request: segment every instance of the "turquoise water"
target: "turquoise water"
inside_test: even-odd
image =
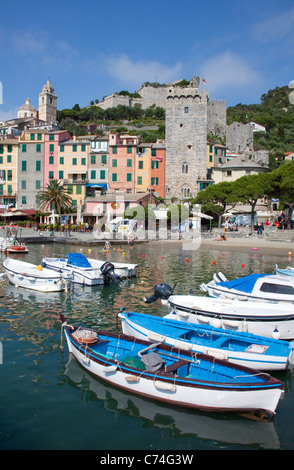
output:
[[[63,312],[69,323],[121,332],[120,324],[117,320],[117,314],[121,307],[136,311],[160,315],[167,313],[167,309],[158,302],[151,305],[145,304],[142,299],[153,292],[154,285],[164,281],[173,286],[176,282],[176,293],[181,294],[189,293],[190,289],[200,295],[199,285],[210,280],[216,269],[224,272],[229,279],[254,272],[272,272],[276,262],[283,268],[289,264],[289,257],[262,255],[262,250],[247,253],[212,250],[183,251],[181,243],[150,242],[132,247],[125,246],[125,253],[112,251],[106,255],[99,247],[90,248],[60,244],[30,245],[28,255],[13,255],[39,265],[43,256],[65,256],[69,252],[81,252],[87,256],[113,261],[123,261],[139,264],[139,277],[130,281],[125,281],[122,288],[114,286],[92,288],[75,286],[68,293],[44,294],[13,287],[5,277],[0,283],[0,338],[3,349],[3,362],[0,366],[1,381],[0,420],[0,449],[66,450],[79,449],[146,451],[177,450],[185,451],[230,449],[294,449],[294,431],[293,427],[294,397],[291,372],[272,374],[285,381],[286,391],[285,396],[278,406],[276,416],[268,422],[255,422],[236,415],[198,412],[159,404],[150,400],[145,400],[106,385],[91,376],[69,357],[64,336],[63,343],[65,350],[61,351],[61,328],[59,314]]]

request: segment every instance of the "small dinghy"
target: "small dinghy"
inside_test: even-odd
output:
[[[208,354],[215,357],[244,366],[259,370],[284,370],[293,366],[293,351],[294,345],[285,341],[271,339],[251,334],[232,331],[226,331],[222,329],[215,328],[209,325],[199,325],[152,315],[131,312],[121,309],[118,315],[121,320],[123,333],[131,335],[141,339],[160,342],[194,352]]]
[[[284,268],[279,268],[277,264],[276,266],[276,273],[279,274],[286,276],[294,276],[294,267],[287,266],[287,267],[283,269]]]
[[[203,292],[207,292],[212,297],[223,297],[240,300],[251,300],[255,301],[260,300],[270,302],[290,302],[294,303],[294,277],[281,276],[278,274],[253,274],[232,280],[227,280],[223,273],[219,272],[214,274],[213,278],[208,284],[202,283],[200,288]]]
[[[72,282],[73,283],[89,286],[108,284],[110,281],[118,285],[121,281],[120,277],[114,270],[114,265],[108,261],[98,266],[93,266],[90,261],[82,253],[69,253],[67,258],[53,258],[43,257],[42,262],[42,266],[54,271],[70,274]]]
[[[100,331],[67,325],[64,316],[60,315],[69,351],[85,369],[106,382],[132,393],[169,404],[209,411],[246,413],[262,411],[273,416],[283,392],[284,384],[279,380],[261,372],[217,359],[208,355],[195,353],[164,344],[140,340],[131,336]]]
[[[8,257],[3,263],[4,268],[9,281],[17,287],[21,287],[42,292],[53,292],[67,290],[70,283],[70,278],[67,274],[56,273],[51,270],[44,268],[40,265],[36,265],[14,259]]]

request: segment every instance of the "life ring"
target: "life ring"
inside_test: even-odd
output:
[[[92,344],[96,342],[98,338],[98,334],[93,331],[88,330],[84,329],[78,329],[73,335],[78,341],[79,343],[84,344]]]

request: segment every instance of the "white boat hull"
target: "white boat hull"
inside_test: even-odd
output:
[[[270,302],[288,302],[294,305],[294,277],[277,274],[269,275],[257,275],[260,276],[250,288],[241,288],[234,282],[239,281],[246,283],[246,279],[256,275],[251,275],[231,281],[223,280],[227,278],[221,273],[214,273],[213,280],[206,284],[202,283],[200,287],[201,290],[208,293],[210,297],[219,298],[223,298],[239,300],[244,300]]]
[[[171,312],[165,317],[193,323],[207,324],[227,330],[241,331],[255,334],[256,335],[286,340],[294,340],[294,305],[287,303],[279,303],[275,304],[264,302],[259,302],[241,301],[222,298],[213,298],[198,296],[186,296],[176,295],[171,297],[165,302],[170,306]]]
[[[247,412],[259,410],[265,410],[273,415],[283,392],[280,388],[273,389],[253,390],[233,390],[228,387],[213,389],[208,386],[191,387],[179,384],[175,385],[161,381],[159,375],[158,380],[154,380],[154,375],[148,378],[148,374],[142,373],[138,379],[131,381],[131,375],[127,374],[118,367],[111,366],[108,368],[91,359],[91,354],[87,354],[86,349],[74,347],[69,338],[66,331],[66,337],[69,351],[85,369],[104,381],[129,392],[148,398],[164,402],[166,404],[182,406],[204,410],[215,411],[230,411]]]
[[[114,271],[119,277],[124,278],[134,277],[137,276],[138,268],[138,264],[119,263],[111,261],[114,267]],[[101,260],[91,259],[89,258],[88,260],[95,269],[99,269],[102,267],[101,266],[106,262]]]
[[[3,263],[4,268],[9,281],[17,287],[19,287],[42,292],[56,292],[65,290],[68,286],[69,280],[67,280],[60,274],[53,274],[52,271],[45,269],[38,269],[38,267],[32,264],[18,261],[7,258]]]
[[[285,356],[263,355],[263,348],[260,348],[260,353],[254,353],[254,346],[249,352],[236,349],[232,350],[215,348],[208,345],[197,344],[191,342],[168,336],[168,333],[164,338],[164,343],[172,346],[185,348],[197,353],[201,353],[206,354],[238,364],[245,367],[249,367],[253,369],[269,371],[276,370],[285,370],[293,360],[293,349],[289,349],[289,355]],[[124,334],[127,334],[143,340],[156,340],[156,336],[160,342],[160,335],[157,335],[155,329],[151,330],[135,322],[133,322],[131,318],[123,314],[119,314],[119,316],[122,320],[122,329]],[[254,338],[252,338],[253,347],[254,345]],[[202,335],[206,335],[204,331]],[[256,344],[256,348],[258,351],[258,347]]]
[[[53,258],[43,258],[43,262],[49,270],[52,270],[57,272],[61,272],[71,276],[71,282],[77,284],[89,286],[103,285],[104,281],[100,269],[96,269],[82,268],[67,265],[66,260],[62,260]]]
[[[101,267],[106,261],[102,261],[93,259],[87,259],[90,264],[91,264],[91,268],[85,268],[67,264],[67,259],[52,258],[48,258],[44,257],[42,261],[48,269],[59,271],[70,274],[72,278],[72,282],[78,284],[89,286],[102,285],[104,284],[104,279],[101,272]],[[138,265],[133,265],[118,263],[111,263],[114,267],[114,273],[121,278],[126,278],[136,276],[137,274]]]

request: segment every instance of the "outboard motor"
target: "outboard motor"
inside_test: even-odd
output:
[[[166,300],[172,295],[174,288],[170,287],[167,283],[162,283],[155,286],[153,295],[149,297],[145,296],[143,300],[144,300],[145,303],[152,303],[157,300],[159,299]]]
[[[100,267],[104,282],[104,285],[108,285],[111,280],[114,284],[119,285],[122,279],[114,272],[114,265],[111,263],[107,261]]]

